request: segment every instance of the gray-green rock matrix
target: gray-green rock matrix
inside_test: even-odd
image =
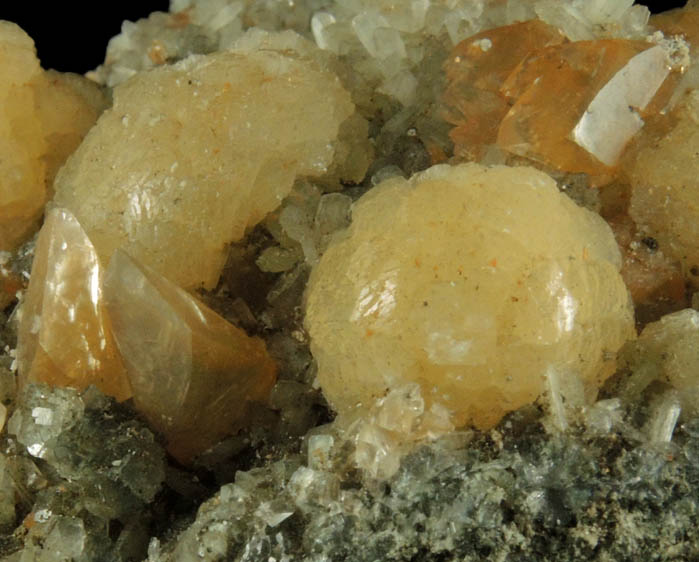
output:
[[[307,465],[299,456],[282,459],[262,468],[236,474],[235,482],[227,485],[201,506],[194,523],[170,543],[150,542],[148,562],[208,560],[408,561],[495,560],[690,560],[699,556],[699,532],[693,522],[699,509],[697,454],[699,450],[699,419],[686,423],[678,433],[678,444],[641,443],[621,429],[602,433],[597,428],[549,436],[537,422],[538,413],[530,409],[511,416],[495,431],[470,442],[464,435],[453,435],[432,445],[421,448],[404,458],[399,472],[389,481],[369,487],[352,478]],[[614,417],[614,403],[598,418]]]
[[[4,549],[9,550],[23,542],[25,546],[9,559],[23,562],[63,560],[85,561],[100,560],[126,560],[138,558],[154,516],[148,508],[160,490],[165,477],[165,457],[163,448],[157,443],[152,432],[129,411],[117,405],[92,387],[82,394],[72,389],[30,385],[19,394],[14,412],[8,421],[1,455],[3,490],[0,509],[5,530],[13,528],[14,518],[21,516],[24,523],[10,535],[5,536]]]

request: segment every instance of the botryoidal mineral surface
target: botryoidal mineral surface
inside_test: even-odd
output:
[[[699,1],[658,17],[631,0],[301,0],[171,0],[170,10],[125,25],[109,43],[105,63],[84,78],[41,69],[30,38],[14,24],[0,22],[0,503],[0,558],[3,562],[202,561],[691,560],[699,558],[699,293],[697,114]]]

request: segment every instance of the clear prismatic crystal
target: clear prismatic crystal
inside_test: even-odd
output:
[[[619,273],[621,258],[610,229],[598,215],[578,207],[557,189],[554,181],[543,173],[527,167],[487,167],[471,164],[458,166],[437,165],[407,181],[401,178],[387,180],[365,195],[353,208],[353,223],[348,230],[337,235],[311,275],[307,292],[306,325],[311,337],[311,349],[318,362],[320,385],[332,406],[342,414],[369,408],[393,389],[414,381],[421,386],[426,411],[437,402],[452,412],[455,425],[473,424],[479,427],[492,427],[504,414],[536,399],[544,389],[544,374],[551,369],[582,380],[589,397],[594,396],[598,385],[615,370],[614,352],[627,340],[634,338],[633,313],[628,292]]]
[[[367,123],[354,113],[354,105],[333,70],[330,57],[294,33],[266,34],[258,30],[243,37],[234,49],[205,56],[192,56],[178,63],[139,74],[114,89],[114,105],[102,117],[57,176],[55,203],[69,209],[78,217],[104,260],[108,260],[116,248],[122,247],[130,254],[184,288],[214,287],[225,261],[227,243],[241,238],[246,230],[275,208],[290,191],[297,176],[321,176],[332,171],[347,179],[360,180],[366,168],[366,151],[351,148],[366,141]],[[331,169],[336,152],[345,158],[344,169]],[[343,134],[353,137],[351,141],[338,140]]]
[[[123,401],[132,395],[123,365],[112,338],[110,321],[103,302],[101,284],[102,268],[94,247],[73,215],[63,209],[54,209],[47,216],[37,240],[30,282],[22,305],[18,333],[17,359],[20,385],[25,385],[29,382],[43,382],[57,386],[66,386],[83,389],[92,383],[105,393]]]
[[[148,267],[138,264],[123,251],[117,250],[112,257],[104,281],[105,298],[112,318],[114,335],[125,362],[134,394],[134,403],[152,425],[167,438],[169,453],[182,462],[187,462],[225,436],[240,428],[245,419],[249,401],[265,401],[275,380],[276,366],[267,354],[264,341],[249,337],[189,294]]]
[[[17,26],[9,22],[0,21],[0,251],[11,251],[27,238],[37,227],[44,205],[51,193],[50,185],[58,169],[68,155],[75,149],[106,104],[104,96],[96,85],[79,76],[42,70],[36,57],[33,40]]]

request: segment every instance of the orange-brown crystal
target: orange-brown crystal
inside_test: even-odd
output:
[[[614,151],[603,151],[608,157],[596,155],[584,147],[576,136],[576,129],[600,91],[637,55],[651,48],[650,44],[640,41],[611,39],[605,40],[573,42],[547,48],[532,54],[511,74],[502,86],[502,92],[514,104],[500,125],[497,140],[500,147],[514,154],[524,156],[556,169],[573,172],[583,172],[593,175],[610,174],[618,156]],[[611,135],[619,125],[618,120],[626,116],[611,113],[608,119],[597,126],[596,135],[602,137]],[[636,114],[640,108],[621,102],[621,111]],[[616,101],[610,96],[609,104],[623,100],[624,92],[619,92]]]
[[[96,251],[74,216],[64,209],[55,209],[48,215],[37,240],[31,278],[22,307],[18,333],[17,357],[20,384],[39,382],[82,389],[92,384],[104,392],[120,400],[129,398],[131,393],[124,368],[113,341],[110,323],[103,303],[100,285],[102,272]]]
[[[503,83],[519,63],[532,51],[545,47],[562,43],[566,39],[559,30],[539,20],[531,20],[484,31],[461,42],[453,50],[445,66],[448,85],[443,98],[447,111],[445,117],[447,121],[456,125],[450,134],[455,146],[456,155],[466,159],[480,159],[487,146],[495,142],[499,125],[511,106],[500,90]]]
[[[448,84],[442,99],[445,109],[445,119],[456,126],[449,134],[454,142],[454,155],[461,160],[480,160],[493,143],[512,156],[525,158],[547,169],[590,174],[592,183],[607,183],[616,173],[617,163],[628,142],[643,126],[645,117],[659,111],[668,100],[677,76],[671,73],[668,47],[643,41],[622,39],[606,39],[570,42],[554,27],[536,20],[484,31],[460,43],[452,52],[445,67]]]

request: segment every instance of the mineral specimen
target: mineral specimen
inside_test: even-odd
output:
[[[19,324],[17,358],[20,384],[25,386],[29,382],[40,382],[83,389],[92,384],[119,400],[125,400],[132,395],[123,365],[112,337],[110,321],[103,302],[101,285],[103,270],[94,247],[73,215],[65,209],[54,209],[48,214],[37,241],[30,282],[24,300]]]
[[[116,104],[60,176],[57,208],[66,201],[112,260],[102,293],[136,396],[118,404],[91,386],[83,390],[25,382],[16,394],[14,366],[25,372],[16,344],[16,327],[40,329],[10,305],[25,291],[35,241],[0,253],[0,427],[0,554],[3,562],[296,560],[332,562],[474,560],[699,560],[699,433],[695,310],[660,316],[699,301],[691,254],[695,221],[693,136],[698,82],[696,0],[684,9],[649,21],[646,7],[620,0],[171,0],[170,10],[122,27],[100,68],[88,76],[115,94]],[[69,124],[90,121],[60,104],[87,82],[39,70],[48,90],[27,82],[0,109],[23,105],[41,125],[11,126],[37,145],[25,171],[43,175],[49,199],[51,177],[75,141]],[[95,278],[68,295],[82,263],[95,263],[88,244],[67,242],[64,254],[44,251],[46,233],[67,233],[50,213],[37,250],[33,285],[47,284],[40,299],[44,312],[81,310]],[[57,356],[83,353],[91,338],[65,328]],[[643,334],[635,341],[630,304],[626,284]],[[429,168],[433,164],[465,160],[481,165]],[[52,139],[69,141],[60,152],[47,148]],[[252,336],[226,324],[196,299]],[[215,262],[227,261],[219,283]]]
[[[453,412],[456,425],[472,423],[480,427],[492,427],[506,413],[536,399],[542,393],[545,371],[554,369],[582,378],[589,396],[614,369],[614,352],[634,335],[631,302],[619,273],[620,255],[609,227],[596,215],[580,208],[560,193],[551,178],[530,168],[521,168],[439,165],[406,181],[401,178],[386,181],[364,196],[354,207],[352,226],[334,240],[309,279],[306,324],[312,340],[310,346],[318,363],[320,384],[331,405],[341,413],[366,408],[404,382],[419,382],[427,408],[437,402]]]
[[[349,96],[330,67],[328,56],[292,32],[274,35],[258,33],[243,37],[236,49],[205,56],[198,56],[136,76],[114,89],[114,106],[106,112],[57,176],[55,204],[67,207],[77,216],[105,262],[119,246],[180,286],[188,288],[215,286],[225,261],[227,243],[242,237],[246,228],[258,222],[290,192],[295,176],[321,176],[331,167],[342,127],[349,120],[351,134],[366,135]]]
[[[265,401],[274,382],[276,367],[267,354],[264,343],[257,338],[250,338],[241,330],[233,326],[189,294],[148,267],[138,264],[123,251],[117,250],[113,255],[105,275],[104,288],[106,302],[112,319],[114,336],[127,368],[136,406],[154,427],[167,437],[169,452],[181,462],[187,462],[228,434],[237,430],[244,421],[249,401]]]
[[[40,67],[31,38],[17,26],[9,22],[0,21],[0,106],[3,110],[0,114],[0,237],[0,251],[12,250],[27,237],[36,226],[50,191],[50,185],[58,168],[69,154],[76,148],[103,108],[104,98],[97,86],[76,75],[63,75],[52,71],[44,72]]]

